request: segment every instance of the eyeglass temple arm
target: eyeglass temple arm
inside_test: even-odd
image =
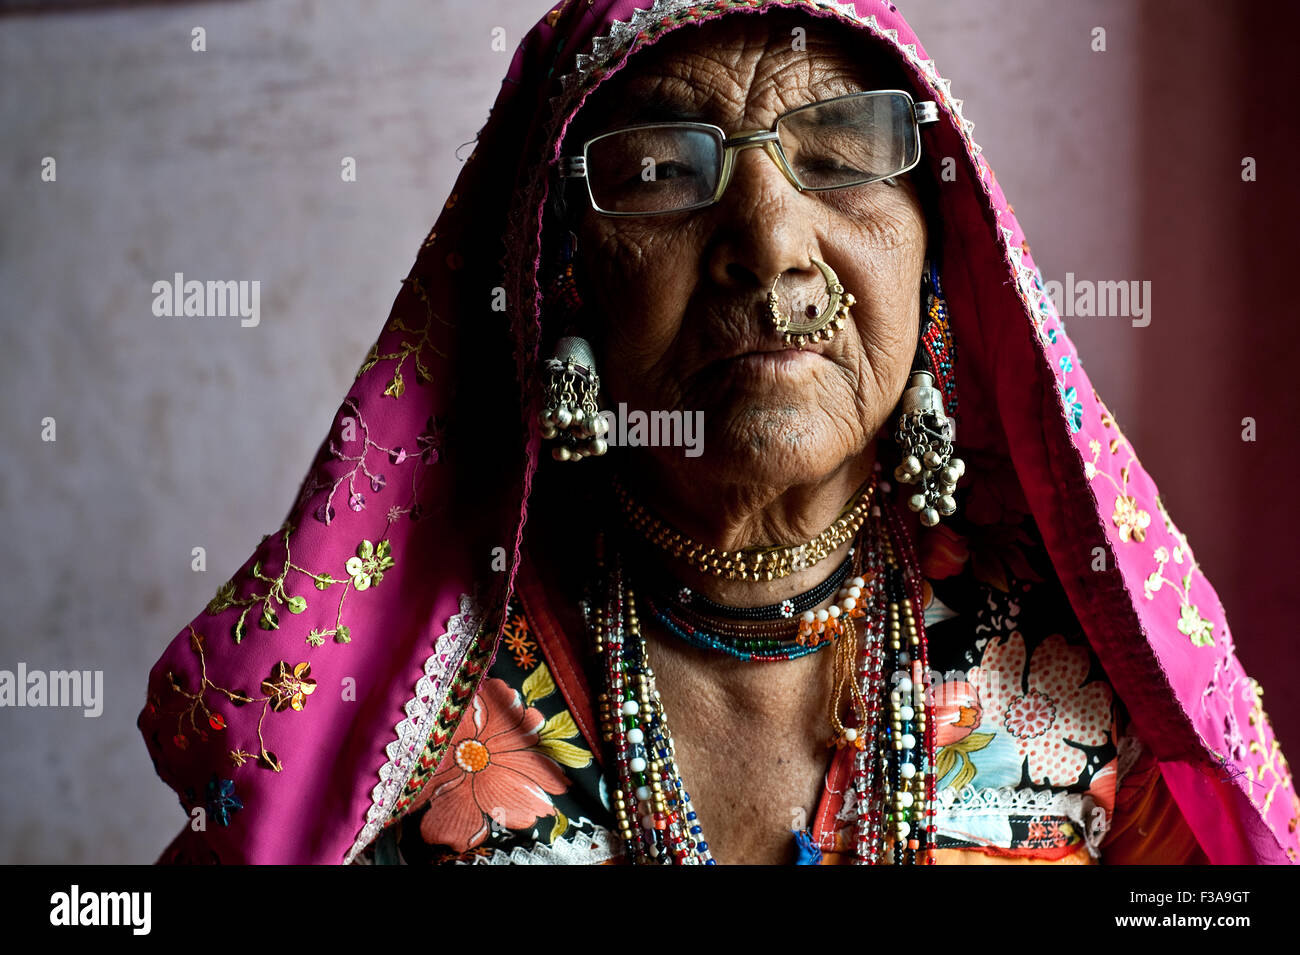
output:
[[[928,100],[916,102],[913,109],[915,119],[918,125],[922,125],[939,122],[939,112],[937,104],[933,101]]]
[[[585,156],[581,155],[561,156],[558,162],[558,174],[560,178],[586,178]],[[939,122],[939,112],[937,104],[933,101],[926,101],[914,102],[913,113],[918,126]]]

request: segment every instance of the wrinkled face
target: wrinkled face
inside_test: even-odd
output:
[[[789,486],[822,480],[851,460],[869,453],[904,389],[917,341],[920,282],[926,246],[925,218],[910,177],[823,193],[799,192],[760,147],[739,152],[729,188],[718,203],[696,211],[634,218],[608,217],[592,211],[581,188],[573,191],[587,207],[578,222],[578,266],[587,333],[597,348],[606,408],[626,401],[629,410],[703,412],[703,455],[689,458],[681,448],[618,448],[611,452],[681,488],[698,481]],[[587,101],[566,143],[565,153],[578,153],[583,138],[630,124],[684,119],[717,124],[729,135],[770,127],[779,114],[807,103],[860,90],[897,87],[871,71],[868,55],[813,19],[742,15],[679,30],[634,58]],[[784,344],[767,317],[766,296],[777,278],[782,306],[801,315],[806,305],[826,303],[826,282],[810,257],[827,262],[856,300],[850,321],[833,339],[798,350]]]

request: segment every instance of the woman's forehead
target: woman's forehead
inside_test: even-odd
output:
[[[679,119],[717,122],[750,108],[781,111],[810,101],[865,89],[897,87],[897,72],[874,45],[867,44],[846,25],[821,18],[789,16],[783,12],[770,15],[735,15],[680,29],[629,58],[627,65],[594,92],[581,111],[574,128],[593,132],[597,126]]]

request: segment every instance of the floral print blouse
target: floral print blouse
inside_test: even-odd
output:
[[[1158,769],[1126,727],[1126,716],[1080,628],[1029,518],[1016,525],[971,523],[958,516],[923,537],[920,550],[936,726],[938,863],[1061,862],[1199,862],[1205,859],[1164,788]],[[585,864],[622,862],[587,681],[584,634],[561,634],[536,575],[525,564],[511,602],[503,644],[435,770],[403,818],[389,825],[356,861],[364,864]],[[854,818],[850,749],[834,756],[805,838],[817,847],[802,858],[821,864],[851,863]]]

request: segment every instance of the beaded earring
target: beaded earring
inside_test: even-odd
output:
[[[949,516],[956,512],[954,493],[957,482],[965,471],[964,461],[952,455],[956,424],[955,353],[947,310],[937,271],[928,259],[923,270],[922,303],[925,315],[914,367],[902,399],[895,438],[902,458],[893,475],[899,482],[918,485],[918,489],[908,500],[908,508],[920,514],[921,523],[928,527],[936,526],[941,516]]]
[[[572,231],[568,231],[561,244],[558,267],[547,288],[545,299],[547,317],[553,322],[557,320],[562,324],[568,324],[574,315],[581,309],[582,303],[577,287],[574,270],[574,260],[576,255],[577,237]]]
[[[609,422],[598,406],[600,380],[595,367],[594,353],[588,341],[578,335],[566,335],[557,342],[555,354],[544,362],[544,410],[538,415],[544,440],[557,440],[551,454],[557,461],[574,461],[606,454]],[[561,245],[559,266],[545,294],[545,313],[549,321],[568,326],[582,306],[574,274],[577,236],[570,230]]]

